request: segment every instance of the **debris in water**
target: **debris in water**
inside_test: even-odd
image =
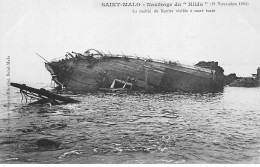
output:
[[[67,97],[66,97],[52,93],[51,92],[44,89],[43,88],[39,89],[34,88],[24,85],[26,84],[11,83],[11,86],[18,88],[20,88],[20,92],[22,96],[22,99],[24,96],[27,103],[27,98],[30,97],[36,99],[38,99],[38,101],[30,103],[29,104],[29,105],[38,104],[42,104],[49,103],[50,105],[54,105],[70,103],[77,103],[80,101]]]
[[[60,144],[60,142],[54,141],[47,139],[40,139],[37,141],[37,145],[39,149],[40,148],[55,149],[56,147],[56,149],[59,148]]]

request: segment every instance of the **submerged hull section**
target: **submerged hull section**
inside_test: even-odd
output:
[[[82,91],[87,92],[94,92],[99,90],[102,88],[110,88],[112,83],[116,80],[124,81],[133,85],[131,88],[138,90],[167,91],[201,92],[216,92],[222,89],[223,85],[219,84],[213,70],[198,67],[181,65],[178,63],[169,61],[167,62],[158,61],[147,59],[132,57],[128,57],[120,55],[107,55],[99,53],[97,54],[91,54],[87,55],[77,54],[74,58],[71,54],[70,58],[58,61],[54,61],[50,63],[46,63],[46,68],[52,75],[54,81],[60,86],[73,91],[78,92]]]

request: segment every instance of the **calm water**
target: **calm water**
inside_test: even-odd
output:
[[[80,95],[74,95],[75,99],[82,101],[81,103],[56,106],[27,106],[21,102],[21,97],[18,89],[11,88],[11,105],[8,112],[7,107],[7,98],[5,92],[1,93],[0,136],[0,163],[7,163],[260,163],[260,88],[238,88],[226,87],[223,93],[213,94],[180,94],[176,93],[160,94],[143,94],[139,93],[129,94],[104,93]],[[36,142],[44,137],[62,143],[58,149],[38,148]]]

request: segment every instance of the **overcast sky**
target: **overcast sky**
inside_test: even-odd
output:
[[[107,1],[79,0],[0,0],[0,48],[1,78],[5,78],[6,70],[6,57],[11,56],[11,81],[23,83],[26,82],[50,82],[51,78],[44,66],[44,61],[35,54],[37,52],[49,61],[56,57],[64,56],[67,51],[83,52],[90,48],[94,48],[105,52],[129,54],[160,59],[164,58],[192,64],[201,61],[218,61],[220,65],[224,68],[226,74],[235,73],[239,76],[250,76],[260,65],[260,1],[249,0],[250,5],[247,7],[235,7],[216,8],[216,13],[184,14],[134,14],[131,12],[132,8],[109,8],[101,7],[100,3]]]

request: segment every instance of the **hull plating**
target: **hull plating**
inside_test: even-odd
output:
[[[91,92],[99,90],[101,88],[110,88],[112,82],[116,79],[124,81],[129,81],[129,78],[133,84],[133,89],[142,90],[167,91],[201,92],[215,92],[224,87],[218,84],[218,78],[214,75],[214,71],[212,70],[197,67],[185,66],[181,65],[175,62],[174,63],[168,62],[157,62],[150,59],[131,58],[123,56],[103,56],[95,59],[93,56],[87,56],[83,58],[71,58],[46,64],[54,79],[57,84],[62,84],[67,90],[78,91]]]

